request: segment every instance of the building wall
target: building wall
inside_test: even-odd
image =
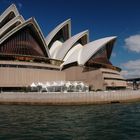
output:
[[[126,82],[122,76],[121,76],[119,72],[114,70],[101,68],[100,70],[102,73],[104,81],[105,86],[108,87],[126,87],[127,86]]]
[[[21,87],[28,86],[32,84],[32,82],[41,82],[52,81],[65,80],[65,73],[60,71],[61,70],[51,70],[30,68],[22,68],[14,67],[16,68],[10,67],[4,67],[0,66],[0,79],[1,77],[0,83],[0,87]],[[4,64],[14,64],[23,65],[23,64],[27,66],[27,67],[33,63],[16,62],[7,62]],[[33,64],[33,66],[37,66],[41,65],[43,68],[43,66],[47,68],[52,68],[48,65],[44,64]],[[3,63],[5,62],[1,62],[0,65]]]
[[[73,81],[82,81],[89,85],[91,88],[91,90],[100,90],[98,89],[104,90],[108,87],[126,87],[126,81],[123,80],[123,78],[118,71],[107,69],[99,68],[101,69],[89,71],[85,72],[83,72],[83,67],[77,66],[74,67],[71,67],[65,70],[65,75],[67,82],[68,80]],[[110,79],[105,79],[103,78],[112,78]],[[102,73],[105,72],[107,73]]]
[[[78,81],[82,81],[89,85],[90,86],[92,90],[103,89],[103,79],[102,74],[100,70],[89,71],[87,72],[83,72],[83,67],[77,66],[73,67],[71,67],[63,71],[65,71],[65,75],[67,82],[68,80],[72,81],[76,81],[74,80]]]
[[[107,85],[105,86],[110,87],[126,87],[126,82],[124,81],[110,80],[104,80]]]
[[[0,79],[1,77],[0,83],[0,87],[23,87],[31,85],[34,82],[38,82],[57,81],[62,81],[60,80],[69,81],[82,81],[87,84],[89,85],[91,90],[97,90],[102,89],[102,90],[106,89],[107,85],[109,87],[117,86],[120,87],[124,87],[126,86],[126,82],[121,80],[108,80],[104,79],[106,75],[106,77],[116,78],[116,77],[121,79],[122,78],[119,74],[119,72],[110,70],[111,69],[101,69],[89,71],[83,71],[83,67],[81,66],[73,66],[66,69],[62,71],[60,71],[58,66],[54,66],[40,63],[20,62],[10,61],[0,61]],[[33,67],[27,68],[30,66],[34,66],[32,67],[40,66],[40,68],[31,68]],[[11,67],[11,65],[17,65],[17,67]],[[28,67],[25,68],[19,66],[24,66],[23,65]],[[107,73],[102,73],[104,72],[109,72]]]

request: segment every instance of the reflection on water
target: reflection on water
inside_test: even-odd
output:
[[[119,104],[107,105],[85,106],[28,106],[0,105],[0,139],[10,139],[16,140],[14,139],[20,140],[27,139],[40,140],[44,139],[51,140],[55,139],[56,140],[72,140],[70,139],[77,140],[103,140],[101,139],[108,140],[118,140],[122,139],[133,140],[140,140],[140,103],[135,103],[133,104]]]

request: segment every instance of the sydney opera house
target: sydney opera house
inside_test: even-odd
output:
[[[79,33],[75,35],[71,36],[71,20],[69,19],[55,27],[45,38],[38,24],[34,18],[32,18],[25,20],[19,12],[14,4],[13,4],[3,12],[0,17],[0,79],[0,89],[4,91],[9,90],[17,89],[18,90],[22,88],[27,87],[34,82],[59,81],[81,81],[89,86],[91,91],[92,90],[119,89],[126,88],[126,82],[120,74],[121,69],[113,65],[110,61],[111,54],[116,40],[116,36],[107,37],[93,41],[89,42],[89,35],[88,30]]]

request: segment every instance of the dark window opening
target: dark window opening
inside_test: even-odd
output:
[[[62,41],[60,42],[64,42],[68,39],[69,35],[69,32],[67,31],[68,29],[68,25],[65,26],[56,34],[48,45],[49,50],[50,49],[53,43],[57,40]]]
[[[40,46],[40,45],[36,39],[35,40],[33,33],[29,30],[31,29],[25,28],[27,29],[23,29],[19,31],[6,40],[0,47],[0,53],[3,54],[19,55],[23,55],[36,56],[45,57],[44,50],[41,48],[44,46]]]
[[[19,21],[16,22],[16,23],[12,25],[5,31],[0,35],[0,38],[3,37],[3,36],[14,28],[18,26],[18,25],[22,23]]]
[[[0,28],[1,28],[7,23],[15,17],[15,16],[14,12],[10,12],[2,21],[0,24]]]
[[[126,81],[124,79],[116,78],[106,78],[105,76],[104,80],[115,80],[122,81]]]
[[[109,74],[120,75],[120,74],[112,72],[106,72],[104,71],[101,73],[105,74]]]

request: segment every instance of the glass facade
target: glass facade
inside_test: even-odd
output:
[[[68,39],[69,35],[68,30],[67,32],[68,28],[68,25],[65,26],[56,34],[48,45],[49,50],[50,49],[53,43],[57,40],[62,41],[60,42],[64,42]]]
[[[7,15],[9,16],[6,16],[0,24],[0,28],[1,28],[12,19],[16,16],[15,15],[14,12],[11,12]]]
[[[87,66],[91,66],[95,63],[102,63],[100,64],[104,63],[102,64],[107,64],[111,65],[111,62],[109,60],[107,56],[107,49],[105,45],[104,48],[103,46],[100,50],[96,51],[98,52],[96,53],[90,58],[86,64]]]
[[[0,53],[2,54],[21,55],[32,56],[45,57],[44,51],[43,50],[40,45],[34,37],[33,33],[27,28],[25,28],[21,30],[16,33],[9,38],[3,43],[2,44],[0,47]]]
[[[16,22],[16,23],[10,26],[10,27],[0,34],[0,38],[1,38],[7,33],[22,23],[19,21]]]

